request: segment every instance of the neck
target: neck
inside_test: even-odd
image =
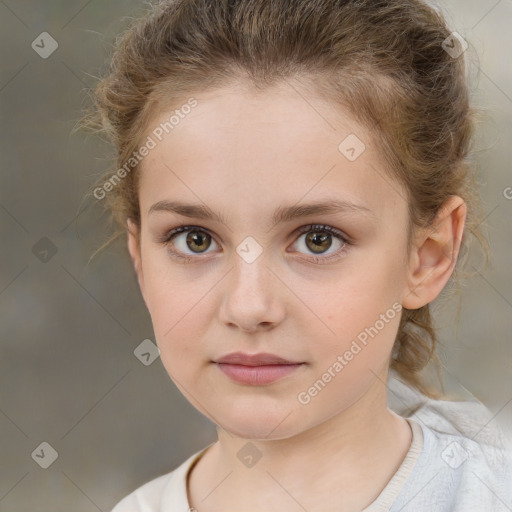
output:
[[[348,408],[319,425],[287,439],[257,440],[241,438],[218,428],[218,441],[204,454],[200,480],[191,478],[191,489],[201,499],[195,504],[198,512],[217,510],[212,504],[217,503],[219,510],[241,510],[249,495],[255,510],[264,510],[269,496],[273,496],[271,508],[275,508],[275,499],[279,499],[285,510],[295,510],[290,495],[308,510],[322,510],[318,503],[318,496],[332,501],[334,496],[339,496],[344,504],[344,510],[360,510],[371,503],[378,495],[398,468],[409,449],[412,437],[410,428],[406,420],[387,409],[387,379],[379,377],[365,394]],[[256,447],[262,457],[251,467],[245,468],[237,455],[249,442]],[[218,486],[217,490],[202,503],[202,498]],[[330,501],[326,501],[324,510],[329,508]],[[316,504],[310,509],[307,504]],[[221,484],[226,475],[230,476]]]

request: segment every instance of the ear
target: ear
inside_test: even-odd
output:
[[[466,203],[459,196],[451,196],[443,203],[434,220],[432,227],[419,231],[416,237],[411,252],[407,274],[407,285],[403,292],[402,304],[405,309],[417,309],[433,301],[443,289],[453,272],[457,259],[463,235],[467,209]]]
[[[142,270],[141,252],[140,243],[140,229],[138,225],[129,218],[127,221],[127,239],[128,249],[137,277],[140,289],[144,299],[145,300],[144,278]]]

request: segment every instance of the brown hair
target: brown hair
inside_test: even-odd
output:
[[[413,228],[430,226],[440,207],[451,194],[461,196],[469,207],[458,261],[451,279],[458,281],[458,269],[467,256],[468,231],[483,245],[487,263],[489,248],[482,231],[482,213],[469,154],[477,111],[470,103],[464,55],[453,56],[445,48],[456,43],[442,14],[419,0],[167,0],[152,5],[144,16],[136,20],[118,37],[109,70],[97,84],[92,95],[94,107],[82,120],[82,125],[104,132],[117,150],[116,168],[126,170],[105,196],[103,203],[120,228],[110,241],[125,233],[128,218],[140,223],[137,183],[137,161],[127,171],[126,164],[140,145],[155,111],[178,105],[195,93],[242,81],[260,90],[290,78],[302,78],[322,97],[343,107],[370,131],[382,155],[387,176],[405,188],[409,205],[409,250]],[[439,392],[424,380],[423,370],[430,361],[440,364],[436,351],[437,338],[430,309],[428,304],[416,310],[404,309],[390,362],[401,378],[428,396],[440,398]],[[93,189],[105,183],[113,175],[110,170],[93,185]]]

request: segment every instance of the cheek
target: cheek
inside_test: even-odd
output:
[[[301,391],[308,393],[308,389],[312,389],[313,397],[317,389],[322,390],[315,402],[320,407],[330,407],[335,403],[345,407],[359,398],[369,387],[388,365],[401,315],[401,305],[383,294],[374,293],[370,294],[360,292],[356,299],[338,297],[337,302],[329,301],[329,312],[326,323],[334,333],[333,334],[323,326],[319,327],[327,334],[320,336],[314,333],[312,327],[309,327],[309,342],[313,360],[311,368],[311,377]]]
[[[332,280],[330,285],[322,295],[316,294],[316,298],[311,305],[311,309],[321,312],[315,322],[316,326],[323,334],[324,343],[315,346],[315,354],[325,363],[327,359],[335,360],[338,355],[347,354],[346,360],[351,358],[350,366],[367,367],[378,365],[389,356],[398,329],[401,313],[401,306],[397,299],[399,295],[396,283],[393,279],[393,273],[384,261],[379,265],[365,266],[358,270],[354,270],[345,274],[336,281]]]
[[[203,297],[207,290],[200,289],[187,279],[181,281],[170,274],[169,269],[159,271],[157,266],[149,265],[145,276],[145,285],[147,300],[147,304],[156,338],[157,344],[161,352],[161,358],[167,370],[182,372],[188,368],[188,362],[192,360],[199,361],[207,358],[203,345],[204,331],[207,315],[204,309],[208,302],[208,297]]]

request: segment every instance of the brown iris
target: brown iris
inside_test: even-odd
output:
[[[307,234],[306,239],[306,243],[311,242],[313,246],[309,248],[314,252],[321,253],[328,249],[332,244],[331,234],[327,233],[320,235],[321,231],[314,232],[314,231]],[[327,246],[323,245],[327,240],[328,242]]]
[[[206,233],[199,231],[191,231],[187,234],[186,241],[187,245],[192,251],[192,244],[196,244],[198,246],[202,246],[200,250],[196,252],[204,252],[209,246],[211,242],[211,237]],[[207,240],[209,242],[204,242]]]

